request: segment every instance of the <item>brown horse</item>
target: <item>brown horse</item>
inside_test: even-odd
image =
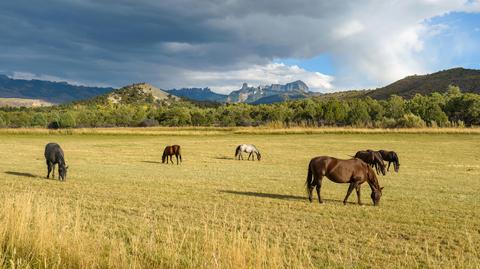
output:
[[[386,171],[384,162],[382,156],[379,152],[370,150],[366,150],[368,151],[359,151],[355,154],[354,158],[356,158],[360,159],[373,167],[375,167],[377,174],[380,174],[379,171],[384,175],[386,175]]]
[[[163,153],[162,158],[162,163],[166,163],[164,162],[166,161],[168,165],[168,161],[169,157],[171,162],[173,165],[173,161],[172,156],[174,155],[176,156],[177,164],[178,166],[179,162],[179,158],[181,163],[182,161],[180,146],[178,145],[173,145],[171,146],[166,146]]]
[[[343,202],[345,205],[348,198],[354,188],[356,189],[358,202],[361,206],[360,191],[361,184],[367,181],[372,191],[371,196],[374,205],[378,205],[382,194],[383,187],[380,186],[375,173],[372,168],[362,161],[358,159],[342,160],[326,156],[320,156],[312,159],[309,164],[306,184],[309,200],[312,203],[312,192],[314,187],[316,187],[319,203],[323,203],[320,193],[323,176],[325,176],[335,183],[350,183],[349,187]]]

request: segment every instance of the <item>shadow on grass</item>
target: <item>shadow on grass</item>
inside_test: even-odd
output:
[[[235,160],[235,158],[226,156],[216,156],[218,157],[214,157],[214,159],[225,160]]]
[[[304,200],[308,199],[306,197],[290,195],[276,194],[267,193],[255,192],[238,191],[226,190],[221,190],[218,192],[232,194],[249,196],[265,198],[269,198],[287,200]]]
[[[308,197],[298,196],[293,195],[275,194],[267,193],[255,192],[241,191],[223,190],[219,190],[219,192],[224,193],[249,196],[255,197],[266,198],[278,199],[283,200],[307,200],[308,202]],[[343,204],[343,200],[329,199],[327,199],[323,198],[323,201],[328,203],[330,202],[335,203],[339,203]],[[347,201],[347,204],[358,204],[355,202],[351,202]],[[312,203],[318,203],[318,199],[314,199]],[[316,198],[316,194],[315,193],[314,198]]]
[[[163,162],[157,161],[142,161],[140,162],[147,163],[156,164],[160,164]]]
[[[35,178],[41,178],[40,176],[31,174],[32,173],[17,172],[11,171],[7,171],[3,173],[16,176],[26,177]]]

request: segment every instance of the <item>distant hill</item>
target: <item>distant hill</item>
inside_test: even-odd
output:
[[[279,102],[291,99],[295,99],[304,98],[310,96],[309,87],[302,81],[299,80],[294,82],[288,83],[284,85],[278,84],[274,84],[267,86],[249,87],[247,83],[244,83],[241,89],[232,92],[228,95],[227,102],[234,103],[244,103],[261,104],[268,103]]]
[[[53,106],[54,104],[52,103],[37,99],[32,99],[12,98],[0,98],[0,107],[6,107],[4,106],[13,107],[38,107],[49,106]]]
[[[146,83],[138,83],[130,85],[121,88],[93,98],[81,101],[75,102],[78,104],[155,104],[170,103],[181,100],[180,98]]]
[[[219,94],[212,91],[208,88],[183,88],[181,89],[175,89],[167,90],[167,92],[176,96],[185,98],[197,101],[204,101],[217,102],[221,103],[226,102],[228,95]]]
[[[113,90],[113,88],[101,87],[91,87],[71,85],[65,82],[56,82],[36,80],[13,79],[4,75],[0,75],[0,98],[34,99],[43,102],[56,104],[65,103],[73,101],[91,98]]]
[[[458,68],[454,68],[425,75],[415,75],[404,78],[384,87],[376,89],[365,94],[376,99],[386,99],[393,94],[401,96],[405,98],[412,98],[417,93],[427,95],[436,92],[446,92],[449,85],[456,85],[464,92],[469,92],[480,93],[480,70]]]

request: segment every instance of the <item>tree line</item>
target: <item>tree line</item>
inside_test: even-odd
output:
[[[324,98],[320,97],[263,105],[235,104],[213,105],[197,104],[185,101],[180,101],[162,105],[150,103],[110,104],[80,103],[50,107],[22,108],[4,107],[0,109],[0,127],[9,127],[13,128],[24,127],[73,128],[92,127],[138,127],[161,126],[259,126],[266,125],[286,127],[299,126],[341,126],[391,128],[474,126],[480,125],[480,95],[472,93],[462,93],[458,87],[450,86],[446,93],[435,93],[428,95],[417,94],[411,99],[407,100],[394,94],[386,100],[378,100],[370,98],[357,98],[345,100],[334,98]]]

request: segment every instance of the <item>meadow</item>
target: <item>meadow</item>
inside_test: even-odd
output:
[[[14,130],[0,132],[0,268],[316,268],[320,267],[339,268],[480,268],[480,135],[477,131],[448,133],[433,131],[415,133],[354,131],[298,132],[211,129],[136,131],[132,129],[61,132]],[[355,191],[346,206],[342,204],[348,185],[325,180],[321,191],[326,204],[308,203],[304,186],[308,162],[313,156],[326,155],[347,159],[359,149],[393,149],[399,153],[401,166],[398,174],[391,171],[385,176],[379,176],[380,186],[385,187],[379,207],[372,206],[368,184],[362,186],[363,206],[357,206]],[[57,142],[63,147],[69,169],[67,181],[47,180],[43,149],[47,142]],[[233,158],[235,146],[242,143],[254,143],[262,153],[262,161],[238,161]],[[162,150],[166,144],[182,145],[183,165],[168,165],[160,163]]]

